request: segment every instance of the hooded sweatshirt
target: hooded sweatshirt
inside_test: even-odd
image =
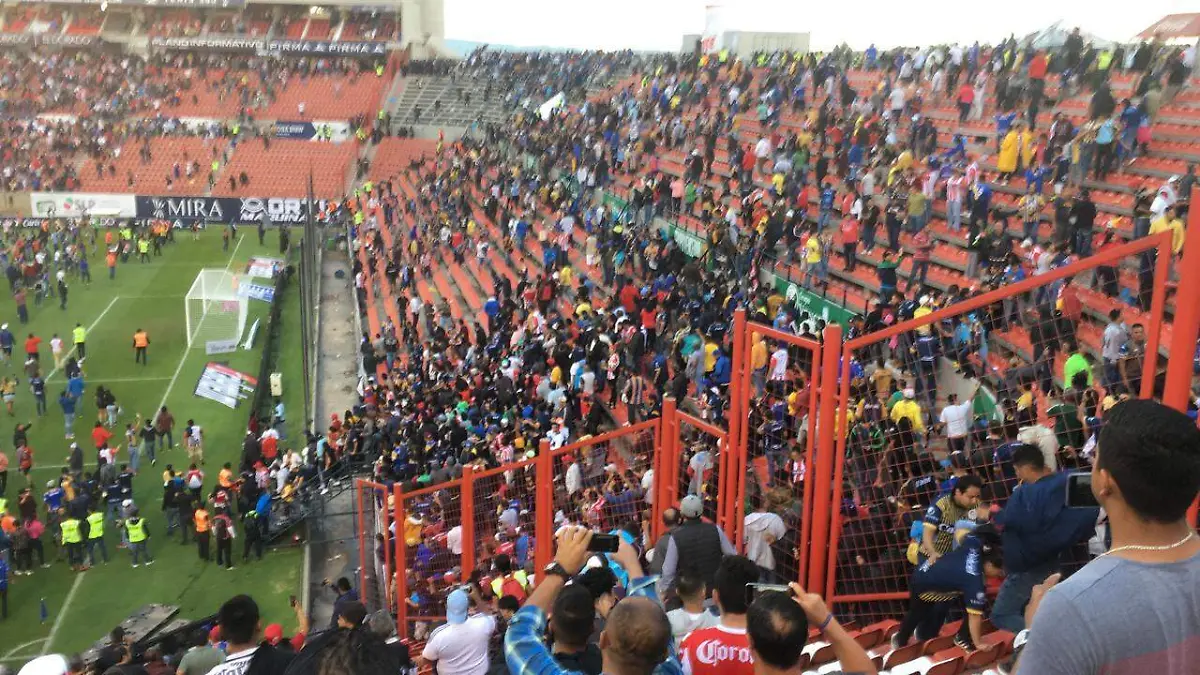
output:
[[[783,538],[786,534],[786,527],[782,518],[777,514],[769,512],[755,512],[746,516],[745,523],[746,556],[762,568],[775,569],[775,561],[772,549],[770,544]]]

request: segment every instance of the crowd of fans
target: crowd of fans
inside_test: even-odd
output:
[[[848,327],[853,338],[957,304],[985,291],[1052,271],[1128,238],[1169,229],[1177,256],[1192,173],[1138,188],[1132,217],[1114,216],[1105,224],[1083,181],[1102,163],[1130,162],[1143,147],[1147,122],[1190,67],[1188,51],[1143,45],[1127,52],[1091,48],[1074,35],[1053,58],[1015,44],[803,57],[767,53],[749,61],[664,57],[640,66],[641,82],[544,119],[519,109],[510,124],[484,127],[479,138],[439,148],[438,156],[355,196],[359,239],[369,262],[382,261],[383,276],[356,265],[356,285],[389,284],[402,320],[362,339],[367,372],[386,362],[386,374],[367,382],[366,429],[377,430],[386,410],[411,439],[383,435],[379,478],[428,486],[457,476],[455,465],[495,466],[536,453],[540,436],[557,446],[606,428],[588,421],[603,406],[632,421],[657,413],[666,394],[719,425],[727,407],[732,310],[747,306],[751,319],[819,341],[824,321],[793,309],[782,292],[747,281],[762,266],[797,262],[806,287],[818,291],[838,256],[845,268],[872,263],[882,292]],[[839,593],[882,593],[905,588],[912,565],[947,553],[955,514],[982,518],[1003,508],[1022,472],[1086,466],[1106,410],[1141,393],[1147,327],[1112,309],[1098,350],[1085,345],[1080,286],[1092,286],[1138,315],[1150,305],[1152,257],[1137,262],[1134,292],[1110,282],[1112,269],[1048,284],[1025,296],[902,334],[848,363],[853,407],[848,430]],[[749,480],[747,528],[763,572],[793,574],[799,498],[803,490],[811,354],[763,339],[751,355],[756,391],[750,414],[750,454],[768,459],[762,480]],[[421,566],[409,574],[416,616],[438,614],[457,578],[482,571],[456,570],[458,519],[451,493],[433,492],[405,540]],[[584,465],[583,498],[560,510],[559,521],[625,531],[630,541],[648,544],[647,517],[604,518],[631,500],[644,507],[654,478],[645,457],[630,456],[631,474],[601,457]],[[514,524],[490,523],[486,533],[514,546],[480,561],[483,574],[504,577],[530,563],[526,513],[533,484],[532,468],[509,473],[491,507]],[[975,285],[938,288],[927,284],[933,204],[945,200],[952,228],[966,235]],[[488,298],[480,318],[425,304],[418,290],[442,260],[468,266],[472,257]],[[940,100],[957,100],[964,120],[995,115],[999,156],[991,162],[993,140],[963,130],[942,143],[921,107]],[[1078,128],[1061,114],[1039,141],[1032,137],[1050,73],[1059,77],[1059,98],[1090,91],[1089,121]],[[711,500],[712,442],[685,443],[690,473],[683,491]],[[698,262],[686,255],[657,216],[674,218],[700,235],[708,253]],[[563,57],[547,72],[510,67],[543,94],[562,88]],[[1108,78],[1129,71],[1140,74],[1130,101],[1116,107]],[[871,91],[858,92],[850,83],[850,66],[883,73]],[[756,115],[764,131],[748,141],[734,124],[736,115]],[[1020,326],[1032,354],[995,340],[1013,325]],[[1011,207],[995,197],[1014,176],[1028,184]],[[862,618],[895,615],[896,605],[879,602],[854,607]],[[502,57],[478,58],[458,73],[487,75]],[[684,154],[680,177],[662,169],[664,151]],[[887,249],[880,264],[859,260],[858,245]],[[557,509],[571,493],[567,472],[555,486]],[[896,264],[909,254],[916,264],[905,286]],[[1015,458],[1018,445],[1037,448],[1041,463]],[[599,197],[614,190],[628,205],[614,208]],[[783,115],[800,115],[803,124],[780,124]],[[509,264],[518,285],[495,262]],[[423,344],[405,355],[400,344]],[[541,272],[524,267],[540,257]],[[1046,238],[1040,222],[1055,224]]]
[[[853,338],[950,307],[986,291],[1055,270],[1125,237],[1171,230],[1176,256],[1184,244],[1182,220],[1192,172],[1137,192],[1132,223],[1101,223],[1086,183],[1137,157],[1158,102],[1180,85],[1193,54],[1148,46],[1117,52],[1092,48],[1075,35],[1053,59],[1016,44],[804,56],[765,53],[746,61],[715,56],[635,59],[630,54],[530,55],[474,54],[456,73],[496,79],[514,102],[611,82],[630,70],[641,80],[546,119],[518,107],[510,124],[489,126],[385,181],[364,184],[347,202],[367,267],[354,263],[355,287],[363,303],[370,285],[387,286],[399,320],[361,338],[362,401],[312,440],[308,464],[317,482],[342,463],[372,463],[376,479],[412,491],[536,456],[544,439],[553,450],[616,426],[656,416],[666,396],[720,427],[729,407],[733,310],[746,307],[750,319],[817,342],[825,322],[791,307],[785,294],[755,282],[761,269],[797,266],[800,285],[818,292],[829,280],[831,264],[875,266],[879,292],[847,328]],[[378,557],[404,538],[411,616],[448,616],[448,626],[411,633],[428,641],[421,657],[443,672],[485,672],[490,664],[588,672],[648,672],[658,665],[702,671],[694,629],[726,635],[722,661],[795,668],[811,624],[821,627],[848,671],[874,672],[819,599],[801,589],[746,598],[746,584],[796,578],[812,354],[762,338],[751,346],[750,452],[766,461],[747,483],[746,558],[731,556],[717,528],[700,521],[717,499],[712,470],[720,446],[699,436],[684,444],[688,470],[679,509],[660,509],[670,535],[651,542],[653,474],[649,452],[612,449],[569,455],[554,486],[559,565],[530,591],[535,476],[532,464],[500,473],[481,499],[486,518],[463,512],[451,490],[435,490],[395,511],[393,531],[379,534]],[[1049,283],[1019,300],[999,303],[900,334],[843,364],[853,403],[847,422],[838,592],[851,595],[903,590],[912,572],[981,555],[998,560],[991,536],[957,533],[993,516],[1016,538],[1022,526],[1004,505],[1026,498],[1061,535],[1044,555],[1001,564],[1015,581],[996,623],[1018,630],[1034,584],[1066,558],[1083,563],[1096,523],[1051,507],[1063,488],[1013,491],[1090,462],[1106,412],[1141,394],[1147,328],[1112,309],[1098,353],[1085,346],[1079,285],[1088,284],[1134,308],[1147,309],[1153,260],[1142,257],[1133,295],[1104,274]],[[951,230],[967,232],[970,287],[929,285],[929,219],[942,199]],[[430,307],[420,292],[442,260],[473,267],[490,285],[479,317],[445,299]],[[995,113],[996,138],[980,140],[962,129],[945,144],[922,108],[944,99],[959,105],[961,123]],[[1045,132],[1036,132],[1050,74],[1059,76],[1059,97],[1091,91],[1088,121],[1078,127],[1059,114]],[[622,545],[561,592],[558,583],[582,571],[591,529],[615,533]],[[474,518],[486,554],[473,570],[458,569],[464,518]],[[914,595],[905,634],[923,635],[946,606]],[[1123,69],[1141,73],[1133,98],[1118,107],[1107,80]],[[660,218],[669,217],[704,241],[702,258],[690,256]],[[357,627],[330,639],[366,659],[377,654]],[[496,620],[470,615],[492,605],[509,623],[501,660]],[[1028,336],[1030,355],[996,340],[1014,324]],[[227,76],[219,85],[243,103],[256,85]],[[850,68],[882,73],[871,91],[857,91]],[[862,618],[896,615],[895,606],[877,602],[852,610]],[[260,636],[241,629],[231,654],[246,652]],[[1015,210],[995,196],[1023,179]],[[738,130],[739,118],[754,115],[762,132],[753,138]],[[979,647],[979,625],[963,622],[962,643]],[[540,642],[552,606],[555,652]],[[903,289],[896,267],[909,254],[915,263]],[[683,154],[680,176],[666,170],[664,155]],[[653,601],[658,592],[684,611],[671,615]],[[612,622],[593,645],[596,613]],[[247,602],[235,599],[244,622],[258,621]],[[662,573],[657,585],[643,578],[643,563]],[[616,602],[617,579],[636,598]],[[148,65],[207,68],[204,61]],[[626,198],[622,208],[603,200],[613,192]],[[1052,237],[1041,236],[1040,221],[1054,223]]]
[[[358,77],[376,77],[375,65],[353,59],[256,57],[170,52],[153,55],[148,61],[138,56],[81,50],[48,54],[15,50],[0,56],[0,85],[11,94],[0,100],[0,114],[6,119],[0,126],[0,179],[6,191],[72,191],[81,189],[93,170],[116,173],[114,161],[122,151],[139,153],[144,164],[150,163],[151,139],[174,136],[249,138],[267,131],[254,121],[287,87],[302,86],[312,77],[331,77],[336,91],[340,82],[353,83]],[[203,180],[204,176],[216,177],[210,164],[224,157],[176,157],[180,170],[152,179],[169,193],[179,180]],[[179,108],[197,104],[197,94],[212,95],[229,103],[230,115],[206,125],[185,122]],[[347,115],[355,129],[369,128],[364,115]],[[133,172],[116,177],[134,186]],[[389,127],[380,124],[379,135]]]
[[[216,615],[163,639],[140,643],[117,628],[89,663],[56,655],[26,665],[29,674],[178,672],[184,674],[417,672],[426,668],[447,675],[494,673],[697,673],[841,672],[849,675],[880,672],[867,649],[882,644],[898,654],[914,637],[923,644],[939,635],[953,611],[962,614],[953,642],[978,656],[1003,657],[1012,635],[985,624],[988,579],[1004,577],[990,617],[1001,629],[1032,618],[1032,629],[1019,632],[1008,672],[1082,672],[1150,654],[1178,664],[1167,672],[1189,672],[1180,657],[1198,626],[1188,612],[1200,542],[1184,515],[1200,491],[1200,432],[1188,416],[1153,401],[1140,400],[1117,405],[1099,440],[1102,452],[1093,471],[1091,493],[1108,515],[1113,548],[1067,580],[1058,573],[1060,554],[1095,527],[1098,508],[1074,503],[1064,475],[1047,468],[1036,445],[1020,444],[1012,458],[1022,487],[996,519],[1002,533],[982,515],[964,511],[978,495],[980,481],[963,477],[924,519],[933,543],[911,574],[911,594],[903,620],[857,625],[797,583],[763,583],[765,570],[750,557],[733,554],[717,526],[701,519],[698,497],[684,498],[678,523],[649,550],[620,539],[613,546],[589,526],[565,525],[558,530],[553,562],[535,575],[509,569],[492,581],[473,575],[447,591],[442,624],[427,635],[397,639],[395,618],[385,610],[370,614],[347,578],[328,585],[336,597],[329,627],[316,629],[296,603],[296,624],[290,637],[281,623],[264,624],[254,599],[240,594],[223,603]],[[1130,610],[1146,621],[1167,606],[1181,612],[1179,622],[1146,633],[1141,640],[1113,638],[1105,631],[1124,624]],[[660,549],[679,548],[681,572],[669,583],[654,570]],[[1155,592],[1156,605],[1112,606],[1109,596]],[[1160,591],[1137,585],[1152,578],[1168,586]],[[1064,620],[1087,610],[1090,622]]]

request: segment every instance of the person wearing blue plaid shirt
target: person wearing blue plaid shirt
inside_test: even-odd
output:
[[[645,576],[636,551],[623,541],[612,559],[626,571],[630,579],[626,598],[616,604],[609,614],[605,630],[601,633],[599,643],[603,656],[603,672],[612,675],[682,675],[669,623],[655,591],[656,576]],[[581,570],[589,556],[588,545],[594,533],[584,528],[568,528],[561,533],[554,562],[547,568],[534,591],[509,622],[504,645],[505,658],[510,672],[515,675],[564,675],[579,672],[565,669],[557,663],[543,638],[547,624],[547,613],[561,589]]]

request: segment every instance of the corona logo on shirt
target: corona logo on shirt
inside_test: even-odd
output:
[[[726,645],[719,638],[702,641],[695,650],[696,661],[705,665],[716,665],[723,662],[737,661],[743,663],[753,663],[749,647],[737,647]]]

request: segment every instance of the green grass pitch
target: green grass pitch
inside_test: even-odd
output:
[[[228,252],[223,250],[219,229],[203,232],[198,240],[183,232],[150,263],[138,263],[135,256],[118,267],[115,281],[109,279],[101,257],[91,256],[93,281],[89,286],[71,280],[67,310],[60,310],[57,299],[48,299],[39,308],[30,303],[30,324],[19,325],[11,301],[0,305],[0,320],[8,323],[16,338],[15,362],[29,331],[42,337],[43,374],[54,367],[49,348],[50,335],[57,332],[69,346],[71,329],[78,322],[89,328],[84,368],[87,391],[80,402],[75,427],[76,439],[84,450],[86,471],[96,466],[89,432],[96,420],[95,387],[101,384],[113,390],[123,411],[112,443],[123,442],[123,428],[139,413],[150,416],[163,401],[177,418],[176,449],[160,453],[154,468],[143,455],[141,473],[135,478],[135,499],[149,523],[154,566],[132,569],[128,552],[116,548],[119,538],[111,524],[104,533],[112,562],[77,574],[60,561],[29,576],[10,576],[8,620],[0,621],[0,663],[14,667],[40,654],[81,652],[140,606],[152,602],[180,605],[182,616],[195,619],[216,611],[221,602],[237,593],[249,593],[259,601],[265,623],[279,621],[291,631],[293,620],[287,597],[301,592],[302,551],[294,546],[269,550],[264,560],[240,564],[241,540],[235,541],[235,571],[199,561],[196,548],[165,537],[165,519],[161,510],[162,472],[167,463],[186,470],[187,460],[180,438],[186,419],[193,418],[205,431],[206,491],[224,462],[237,462],[251,404],[247,399],[235,410],[192,394],[205,363],[210,359],[257,377],[266,328],[260,328],[254,349],[208,357],[203,348],[187,350],[184,297],[200,269],[220,267],[241,274],[251,255],[279,257],[277,234],[271,231],[262,247],[253,228],[243,228]],[[48,414],[39,418],[19,363],[12,364],[5,374],[21,376],[13,418],[0,409],[0,440],[12,463],[7,494],[12,511],[24,479],[17,471],[9,433],[18,422],[33,421],[29,445],[35,450],[32,478],[39,505],[46,482],[58,474],[69,452],[57,396],[66,383],[61,372],[47,380]],[[283,299],[283,342],[279,356],[289,420],[288,438],[281,446],[299,448],[303,412],[300,364],[299,290],[293,282]],[[150,332],[149,365],[135,365],[131,334],[140,327]],[[258,318],[266,319],[267,303],[251,300],[247,328]],[[39,604],[44,597],[49,617],[41,622]],[[48,559],[57,554],[46,533]],[[124,463],[129,455],[123,446],[117,460]]]

